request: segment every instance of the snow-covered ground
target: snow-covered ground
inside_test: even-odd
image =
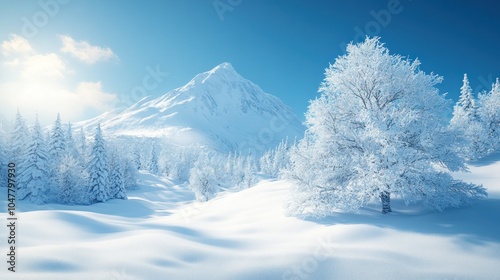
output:
[[[455,175],[467,181],[485,184],[490,197],[471,206],[436,213],[418,206],[406,207],[395,198],[392,214],[381,215],[379,206],[366,207],[358,214],[341,214],[318,220],[304,220],[283,216],[283,204],[288,194],[289,184],[284,181],[263,180],[252,188],[237,192],[228,190],[207,203],[195,203],[193,194],[185,186],[145,173],[140,174],[140,188],[129,193],[129,201],[116,200],[91,206],[33,205],[23,201],[18,203],[18,260],[16,273],[8,272],[5,262],[0,271],[0,279],[327,279],[499,279],[500,270],[500,161],[492,159],[471,166],[471,173]],[[1,229],[0,250],[5,257],[7,250],[7,232],[5,224]],[[6,209],[5,195],[2,195],[0,207]],[[6,214],[2,213],[1,220],[6,224]]]

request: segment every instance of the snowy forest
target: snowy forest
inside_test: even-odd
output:
[[[279,146],[266,152],[261,158],[234,152],[226,155],[209,149],[173,147],[158,139],[144,138],[116,138],[106,139],[99,124],[92,135],[87,135],[81,127],[75,134],[71,124],[62,125],[59,114],[52,128],[43,130],[38,121],[29,128],[20,112],[18,112],[13,125],[14,129],[9,140],[3,130],[0,135],[0,158],[2,169],[2,174],[6,174],[7,162],[15,163],[18,174],[17,188],[19,200],[26,199],[37,204],[51,203],[74,204],[91,204],[106,201],[110,199],[127,199],[127,190],[137,188],[137,170],[144,170],[152,174],[165,176],[182,183],[187,181],[199,201],[205,201],[214,197],[221,189],[235,187],[239,189],[246,188],[257,182],[257,174],[261,171],[276,178],[287,162],[288,141],[284,140]]]
[[[34,203],[89,204],[105,202],[111,199],[127,199],[127,191],[137,187],[137,172],[142,170],[187,184],[199,201],[207,201],[215,197],[219,191],[226,189],[242,189],[250,187],[262,178],[283,178],[290,181],[293,186],[286,208],[288,214],[302,217],[327,215],[337,211],[355,211],[366,204],[375,202],[381,205],[383,214],[391,212],[391,196],[401,197],[407,204],[420,203],[440,211],[447,207],[456,207],[486,196],[486,190],[481,186],[463,182],[452,178],[450,172],[467,170],[466,163],[487,156],[500,150],[500,83],[498,78],[489,91],[474,93],[465,74],[458,101],[454,106],[436,87],[443,77],[421,71],[419,61],[392,54],[376,36],[358,44],[348,44],[346,55],[341,56],[326,70],[324,81],[320,87],[321,96],[311,102],[305,117],[306,132],[303,138],[294,142],[284,138],[280,145],[260,155],[237,152],[226,153],[208,149],[171,146],[156,138],[112,137],[98,125],[92,133],[63,124],[59,114],[51,128],[42,128],[38,121],[29,126],[19,111],[15,117],[12,130],[7,133],[0,130],[0,171],[4,179],[8,162],[15,162],[17,170],[17,197]]]

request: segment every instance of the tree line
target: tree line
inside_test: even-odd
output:
[[[37,117],[34,124],[29,128],[19,110],[15,118],[13,130],[7,138],[4,132],[0,136],[0,161],[3,168],[9,162],[15,163],[17,175],[17,191],[16,198],[22,200],[26,199],[37,204],[52,203],[75,204],[89,204],[106,201],[113,198],[122,199],[127,199],[127,190],[134,188],[137,184],[136,174],[137,170],[132,161],[115,147],[104,140],[100,126],[97,126],[93,139],[89,144],[83,128],[77,133],[73,133],[71,123],[64,128],[59,115],[50,130],[44,133]]]

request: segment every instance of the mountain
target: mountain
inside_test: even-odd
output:
[[[276,145],[283,139],[288,138],[292,141],[295,137],[300,138],[303,134],[304,128],[290,108],[282,103],[280,99],[263,91],[260,87],[238,74],[229,63],[222,63],[211,70],[197,75],[185,85],[170,91],[157,98],[145,98],[115,116],[109,115],[95,118],[92,122],[88,121],[81,124],[85,126],[94,125],[96,120],[102,121],[101,125],[106,134],[116,136],[126,136],[162,138],[174,145],[187,146],[200,146],[212,148],[221,151],[229,151],[238,150],[243,152],[250,151],[262,152]]]

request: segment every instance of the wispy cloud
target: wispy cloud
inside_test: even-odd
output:
[[[2,54],[7,57],[12,55],[27,54],[34,52],[31,46],[27,40],[23,37],[15,34],[12,34],[10,40],[2,42]]]
[[[104,48],[102,47],[90,45],[87,41],[76,41],[69,36],[61,35],[60,38],[62,42],[61,52],[70,54],[80,60],[86,63],[91,64],[95,63],[99,61],[104,61],[112,58],[117,57],[109,47]]]
[[[75,72],[69,64],[56,52],[44,53],[39,53],[31,46],[29,41],[19,35],[13,35],[11,39],[1,43],[3,58],[0,56],[2,70],[9,74],[9,78],[2,80],[0,76],[0,114],[5,114],[4,118],[11,118],[18,107],[25,116],[29,117],[37,112],[42,123],[48,124],[53,121],[58,111],[66,121],[77,121],[87,117],[88,113],[98,114],[111,109],[117,99],[117,95],[104,91],[101,81],[75,81]]]

